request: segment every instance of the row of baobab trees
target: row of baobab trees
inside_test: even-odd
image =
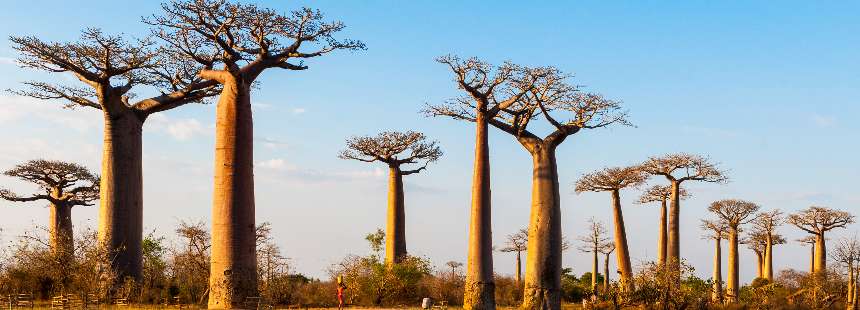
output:
[[[12,47],[20,53],[19,65],[56,74],[71,74],[81,83],[77,87],[42,81],[25,82],[28,88],[12,92],[40,99],[62,101],[67,108],[84,107],[102,111],[104,124],[103,154],[100,177],[90,173],[71,176],[72,180],[92,183],[78,186],[68,182],[45,188],[46,193],[25,197],[4,190],[4,198],[22,200],[49,199],[58,215],[71,212],[59,207],[91,204],[99,193],[99,240],[115,255],[112,264],[119,277],[140,277],[142,257],[142,126],[150,115],[197,102],[217,101],[212,217],[212,245],[209,308],[238,307],[248,296],[256,296],[255,215],[253,167],[253,122],[250,102],[253,86],[262,73],[271,69],[307,70],[304,60],[321,57],[340,50],[353,51],[365,49],[363,42],[335,37],[345,26],[342,22],[325,20],[321,13],[307,8],[283,14],[267,8],[225,0],[178,0],[163,4],[160,12],[142,19],[152,34],[143,40],[131,40],[96,29],[86,29],[78,42],[49,42],[34,36],[11,36]],[[469,309],[495,309],[491,234],[490,173],[488,133],[492,127],[510,135],[532,156],[533,178],[531,213],[529,221],[523,307],[560,309],[561,255],[563,245],[556,150],[569,136],[600,128],[631,125],[620,102],[581,89],[570,81],[571,76],[554,67],[529,67],[508,63],[494,66],[474,58],[442,57],[437,61],[450,69],[456,85],[465,95],[423,109],[424,114],[475,123],[475,154],[464,305]],[[676,267],[680,265],[679,219],[682,184],[688,181],[725,182],[725,175],[704,157],[682,154],[653,157],[635,169],[613,168],[583,178],[577,190],[612,192],[617,236],[624,236],[618,191],[651,176],[662,176],[668,183],[662,196],[661,263]],[[386,261],[393,264],[406,255],[402,177],[420,172],[443,154],[438,145],[417,132],[385,132],[375,136],[350,138],[340,158],[388,164],[390,173],[386,249]],[[627,257],[627,263],[618,265],[630,272],[626,241],[616,243],[618,257]],[[541,136],[532,124],[540,122],[550,125],[551,131]],[[24,164],[45,167],[65,163],[39,161]],[[72,227],[67,215],[60,215],[58,223]],[[823,236],[817,248],[824,254]],[[76,203],[59,203],[64,196]],[[155,88],[154,96],[142,95]]]

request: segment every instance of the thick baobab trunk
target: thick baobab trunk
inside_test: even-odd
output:
[[[596,296],[597,295],[598,279],[598,254],[597,249],[593,249],[593,261],[591,279],[591,284],[592,294]]]
[[[667,202],[664,198],[661,203],[660,216],[660,221],[658,245],[658,262],[660,266],[665,266],[667,254]]]
[[[668,269],[672,275],[670,283],[674,285],[680,285],[680,233],[679,229],[680,225],[680,182],[673,180],[671,184],[671,189],[669,215],[667,229],[668,235],[667,256],[666,258]]]
[[[399,167],[392,165],[389,169],[389,179],[388,202],[386,233],[385,261],[388,265],[399,263],[407,255],[405,236],[405,212],[402,173]]]
[[[757,278],[763,278],[763,257],[762,253],[758,251],[754,251],[756,258],[757,274]]]
[[[823,232],[816,235],[815,251],[814,268],[814,273],[826,273],[826,248],[824,234]]]
[[[736,303],[738,299],[739,285],[739,264],[738,241],[738,231],[736,227],[730,228],[729,241],[729,251],[728,270],[726,296],[729,303]]]
[[[482,112],[478,112],[476,123],[476,137],[475,158],[472,185],[472,200],[469,237],[467,271],[464,290],[464,309],[495,309],[495,296],[492,253],[491,204],[490,171],[488,136],[488,124]]]
[[[627,242],[624,222],[620,199],[620,195],[618,189],[611,192],[612,196],[613,214],[615,226],[614,233],[614,240],[616,248],[616,254],[618,267],[621,272],[621,287],[623,291],[629,293],[634,291],[634,284],[632,280],[632,270]]]
[[[533,172],[532,199],[528,240],[528,248],[524,292],[523,309],[560,309],[561,303],[561,296],[560,291],[562,240],[560,215],[559,192],[557,169],[554,146],[542,144],[538,144],[531,147],[530,152],[533,158]]]
[[[715,250],[713,270],[713,281],[712,302],[720,304],[723,303],[722,283],[721,256],[721,239],[715,239]]]
[[[126,277],[140,278],[142,270],[143,206],[142,183],[142,128],[144,120],[131,110],[104,112],[104,135],[100,190],[99,229],[99,239],[113,257],[112,265],[119,279]],[[118,106],[123,103],[116,103],[112,106]]]
[[[522,282],[521,271],[522,267],[521,258],[521,252],[517,250],[516,259],[516,282],[518,286],[523,283]]]
[[[766,243],[764,262],[764,276],[769,282],[773,282],[773,237],[771,233],[768,233]]]
[[[609,270],[610,254],[605,254],[604,261],[604,278],[603,282],[604,290],[604,294],[608,294],[608,293],[610,289],[610,279]]]
[[[212,233],[210,287],[208,307],[212,309],[223,309],[241,306],[247,297],[257,296],[256,243],[253,168],[253,127],[249,86],[246,82],[231,79],[224,82],[223,89],[216,107],[216,126],[214,188],[212,215]]]
[[[74,247],[73,240],[73,226],[71,218],[71,206],[63,203],[57,204],[52,203],[50,206],[50,225],[49,229],[50,237],[50,242],[51,248],[54,254],[63,257],[64,260],[73,256]]]

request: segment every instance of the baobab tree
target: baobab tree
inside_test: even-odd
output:
[[[668,219],[667,214],[668,206],[668,202],[671,196],[671,189],[669,186],[661,185],[654,185],[645,190],[640,197],[637,203],[644,204],[658,202],[660,203],[660,219],[658,239],[658,262],[660,266],[665,266],[668,244],[668,229],[667,225]],[[690,196],[686,190],[682,188],[679,191],[679,199],[683,200]]]
[[[739,259],[738,250],[740,226],[748,223],[753,220],[752,215],[760,209],[760,206],[754,203],[746,201],[733,199],[714,201],[707,209],[718,217],[721,223],[727,227],[728,231],[729,250],[728,271],[726,293],[728,302],[734,303],[738,301],[739,285]]]
[[[603,284],[604,294],[608,294],[610,287],[610,271],[609,273],[610,256],[616,249],[615,243],[611,242],[605,242],[600,248],[599,252],[604,255],[604,275]]]
[[[591,289],[594,296],[597,296],[598,255],[610,240],[607,236],[606,238],[607,230],[603,223],[598,221],[592,217],[588,222],[588,233],[578,238],[583,244],[577,248],[582,252],[587,253],[592,253],[593,257],[593,260],[591,276]],[[604,275],[606,278],[608,275]]]
[[[521,98],[493,118],[488,120],[489,124],[511,135],[531,154],[533,163],[532,194],[524,294],[522,308],[527,309],[541,308],[560,309],[560,300],[562,239],[560,215],[560,199],[556,157],[556,150],[567,137],[586,129],[596,129],[618,124],[629,125],[626,112],[621,109],[620,103],[597,94],[583,93],[576,86],[566,83],[569,76],[552,67],[530,68],[537,80]],[[545,119],[554,130],[542,138],[533,133],[528,126],[539,117]],[[566,120],[558,118],[553,113],[566,113],[571,116]]]
[[[212,216],[212,271],[209,308],[229,307],[242,303],[247,296],[255,296],[256,289],[255,267],[254,246],[255,211],[253,169],[253,124],[251,106],[251,90],[260,75],[267,69],[307,70],[302,60],[322,56],[338,50],[361,50],[365,45],[359,41],[338,39],[334,36],[346,27],[339,21],[325,21],[322,12],[306,8],[283,14],[251,4],[242,4],[227,0],[177,0],[162,5],[162,12],[144,19],[145,23],[154,26],[153,35],[165,42],[174,54],[201,64],[205,68],[199,71],[198,76],[222,86],[216,108],[215,165]]]
[[[841,239],[835,248],[831,256],[837,263],[841,264],[846,268],[848,281],[847,286],[847,291],[846,302],[848,305],[847,309],[855,309],[857,301],[856,296],[857,280],[856,276],[857,270],[857,264],[860,259],[860,242],[855,235],[853,238],[847,238]]]
[[[495,309],[495,295],[492,256],[491,199],[489,149],[488,137],[489,121],[497,116],[503,110],[515,104],[536,82],[533,71],[507,62],[497,67],[491,65],[476,58],[462,59],[450,55],[437,58],[437,62],[448,66],[454,75],[454,80],[458,86],[466,95],[449,100],[445,104],[428,106],[423,113],[430,116],[441,116],[475,123],[476,133],[472,186],[472,200],[469,231],[467,268],[464,292],[464,309]]]
[[[728,227],[722,221],[708,220],[702,220],[701,228],[709,233],[704,236],[704,238],[713,240],[715,243],[715,247],[713,267],[713,275],[712,302],[718,304],[722,304],[724,300],[723,291],[722,270],[721,266],[722,258],[722,252],[721,241],[728,238]]]
[[[726,183],[728,179],[724,172],[719,169],[707,158],[692,154],[678,153],[656,157],[652,157],[639,166],[644,172],[665,177],[669,182],[671,194],[669,200],[668,239],[668,243],[666,260],[670,269],[676,271],[680,270],[681,257],[680,252],[680,205],[682,184],[688,181],[695,181],[713,183]],[[675,285],[680,284],[680,273],[672,272],[677,276],[670,282]]]
[[[767,232],[761,230],[756,226],[754,230],[749,233],[747,237],[740,241],[741,243],[746,244],[748,248],[754,252],[756,256],[757,276],[758,278],[767,279],[766,265],[768,246],[769,241],[771,250],[772,252],[772,246],[786,243],[786,240],[781,235],[772,233],[769,236]],[[772,278],[767,280],[772,281]]]
[[[74,255],[74,243],[73,225],[71,217],[72,208],[76,206],[92,206],[94,201],[99,198],[99,177],[91,172],[86,167],[74,163],[39,159],[27,161],[3,172],[4,175],[39,185],[39,192],[31,195],[20,195],[7,189],[0,189],[0,198],[10,201],[19,202],[48,201],[50,213],[49,229],[51,250],[60,261],[68,262]]]
[[[764,244],[763,277],[771,282],[774,280],[773,255],[773,246],[776,244],[783,244],[787,241],[781,236],[776,233],[776,229],[783,224],[785,220],[782,212],[779,209],[770,211],[759,213],[753,223],[756,230],[765,236]]]
[[[389,169],[388,207],[385,242],[385,264],[392,264],[399,263],[407,255],[405,235],[405,213],[403,184],[402,177],[418,173],[425,169],[429,163],[434,162],[442,156],[442,152],[436,141],[428,141],[423,133],[411,131],[403,132],[386,131],[374,136],[352,137],[346,140],[347,148],[340,153],[339,158],[369,162],[380,162],[386,164]],[[404,170],[403,165],[422,164],[415,169]]]
[[[501,252],[516,252],[516,282],[518,285],[522,283],[521,274],[521,253],[527,250],[528,234],[528,229],[521,229],[513,234],[508,235],[506,243],[504,248],[500,249]]]
[[[142,171],[142,126],[150,115],[175,108],[191,102],[198,102],[214,93],[216,85],[194,76],[194,64],[158,50],[150,40],[128,41],[121,37],[107,34],[98,29],[89,28],[83,31],[80,40],[69,42],[48,42],[33,36],[11,37],[12,47],[20,53],[18,62],[21,66],[54,73],[69,73],[82,83],[84,87],[37,81],[24,82],[28,89],[11,92],[20,95],[45,100],[60,100],[66,108],[80,107],[97,109],[102,112],[104,124],[99,216],[99,239],[115,257],[112,264],[119,277],[140,277],[142,265],[143,216]],[[133,101],[137,96],[132,90],[138,87],[155,87],[161,91],[158,95]]]
[[[608,168],[582,176],[576,184],[575,191],[578,193],[589,191],[596,192],[610,192],[614,223],[614,241],[617,252],[617,263],[621,273],[621,286],[624,292],[633,292],[634,287],[632,266],[630,262],[630,257],[621,205],[620,190],[625,188],[636,187],[647,181],[647,175],[636,167],[614,167]]]
[[[848,225],[854,223],[855,216],[845,211],[836,210],[823,207],[812,206],[793,214],[789,215],[787,222],[810,234],[816,238],[815,247],[814,273],[822,273],[826,272],[826,255],[825,233],[836,228],[844,228]]]
[[[806,244],[810,246],[810,264],[809,273],[812,274],[815,272],[815,268],[816,264],[815,265],[816,252],[815,245],[817,241],[816,237],[812,235],[807,236],[796,240],[795,241],[802,244]]]
[[[453,261],[448,261],[446,264],[447,267],[451,268],[452,272],[451,275],[453,280],[454,279],[456,278],[456,269],[463,266],[463,264],[459,262]]]

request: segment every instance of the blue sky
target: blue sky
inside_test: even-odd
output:
[[[271,221],[275,237],[298,272],[323,277],[326,268],[349,253],[362,254],[369,251],[362,236],[384,225],[386,186],[383,166],[336,159],[345,137],[387,130],[419,130],[440,141],[447,154],[422,174],[406,178],[407,244],[410,253],[426,256],[441,267],[448,260],[465,261],[473,135],[472,125],[444,119],[427,119],[417,113],[423,105],[459,95],[447,69],[432,60],[447,53],[478,57],[496,63],[507,60],[526,65],[552,65],[576,75],[575,82],[612,98],[623,100],[636,127],[586,131],[567,140],[558,152],[562,189],[563,231],[570,239],[583,234],[584,223],[593,216],[611,225],[608,193],[573,194],[573,184],[581,174],[608,166],[633,164],[653,155],[682,151],[708,155],[730,172],[729,185],[689,184],[693,197],[684,203],[682,213],[682,253],[705,278],[711,271],[711,243],[699,239],[698,219],[708,216],[705,208],[714,199],[741,198],[790,212],[816,204],[857,212],[860,198],[854,182],[860,173],[856,159],[860,116],[859,5],[854,2],[715,2],[543,2],[526,6],[517,1],[457,2],[333,1],[309,2],[259,1],[263,5],[284,11],[308,5],[348,24],[343,36],[365,41],[367,51],[338,53],[309,61],[309,71],[266,71],[253,98],[255,108],[257,221]],[[168,235],[180,220],[208,221],[211,201],[214,106],[190,105],[149,119],[144,138],[145,227]],[[9,134],[0,153],[1,168],[35,157],[77,161],[97,170],[100,159],[101,115],[84,109],[62,110],[58,104],[5,95],[0,96],[0,130]],[[73,40],[84,27],[101,27],[107,32],[141,36],[147,32],[139,17],[157,11],[156,1],[120,5],[105,0],[73,5],[62,1],[40,1],[37,5],[11,7],[0,12],[2,35],[35,35],[47,40]],[[494,239],[501,245],[505,235],[527,225],[531,171],[529,155],[510,137],[497,131],[491,135]],[[634,263],[655,258],[657,207],[633,205],[637,190],[621,192]],[[37,203],[26,207],[1,201],[0,236],[5,243],[28,227],[47,224],[47,210]],[[13,65],[15,55],[5,40],[0,46],[0,89],[17,88],[23,80],[57,78]],[[807,249],[792,243],[778,248],[777,268],[807,268]],[[590,270],[588,256],[572,250],[564,254],[564,263],[580,273]],[[77,227],[96,225],[97,208],[77,208],[73,213]],[[496,253],[496,272],[513,274],[513,255]],[[742,280],[754,277],[753,253],[742,250]],[[792,240],[803,235],[797,229],[785,226],[780,231]],[[5,178],[0,184],[24,191],[31,187]],[[833,234],[833,239],[857,232],[857,225]]]

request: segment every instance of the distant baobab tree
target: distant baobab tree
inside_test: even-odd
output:
[[[7,189],[0,189],[0,198],[10,201],[19,202],[48,201],[50,211],[50,221],[49,228],[51,249],[60,261],[70,263],[74,253],[74,243],[73,225],[71,217],[72,208],[76,206],[92,206],[94,201],[99,198],[99,177],[91,172],[86,167],[74,163],[39,159],[27,161],[3,172],[4,175],[39,185],[39,193],[28,195],[19,195]]]
[[[810,264],[809,273],[812,274],[815,272],[815,266],[816,250],[815,246],[816,242],[816,237],[812,235],[807,236],[796,240],[795,241],[802,244],[806,244],[810,246]]]
[[[728,227],[722,221],[708,220],[702,220],[701,228],[709,233],[704,236],[704,238],[713,240],[715,243],[715,247],[713,269],[713,284],[711,301],[716,304],[722,304],[724,300],[723,290],[722,271],[721,265],[722,259],[722,254],[721,241],[728,238]]]
[[[448,66],[454,75],[454,79],[459,89],[467,94],[450,100],[443,104],[428,106],[423,113],[430,116],[440,116],[475,123],[476,133],[472,186],[472,200],[468,246],[467,268],[464,292],[464,309],[495,309],[495,291],[492,258],[491,200],[489,149],[488,136],[489,121],[495,118],[503,110],[512,106],[530,90],[536,80],[529,70],[507,62],[495,67],[476,58],[463,59],[450,55],[437,58],[437,62]]]
[[[763,212],[757,215],[755,220],[753,221],[756,231],[761,232],[765,238],[763,277],[771,282],[774,280],[773,253],[773,246],[776,244],[784,244],[787,242],[783,237],[776,233],[776,229],[784,223],[785,219],[782,212],[779,210],[771,210],[773,211]]]
[[[613,217],[614,221],[614,241],[617,252],[617,262],[621,275],[621,286],[623,291],[629,293],[634,291],[633,272],[630,257],[621,205],[620,190],[625,188],[636,187],[642,184],[646,181],[648,176],[636,167],[624,167],[622,168],[615,167],[608,168],[582,176],[576,184],[575,191],[578,193],[589,191],[596,192],[610,192]]]
[[[640,197],[637,203],[644,204],[658,202],[660,203],[660,221],[658,243],[658,264],[661,266],[665,266],[668,244],[668,219],[667,214],[668,206],[668,202],[671,196],[671,187],[663,185],[654,185],[645,190]],[[679,194],[679,199],[683,200],[690,196],[686,190],[680,187]]]
[[[448,261],[446,264],[447,267],[451,268],[452,272],[451,274],[452,278],[452,279],[456,278],[456,269],[463,266],[463,264],[459,262],[453,261]]]
[[[858,270],[857,265],[860,261],[860,242],[855,235],[854,237],[841,239],[831,255],[834,261],[846,268],[847,274],[847,289],[846,304],[848,304],[848,309],[857,309],[857,274]]]
[[[153,35],[163,41],[174,56],[199,63],[205,68],[196,75],[222,86],[216,108],[213,205],[212,212],[212,246],[209,308],[228,308],[244,302],[245,297],[256,296],[256,258],[246,253],[254,253],[255,208],[253,170],[253,124],[251,106],[251,89],[263,71],[270,69],[307,70],[302,60],[322,56],[338,50],[361,50],[365,45],[359,41],[338,39],[334,36],[346,27],[339,21],[325,21],[322,12],[306,8],[283,14],[270,9],[228,0],[176,0],[162,5],[162,13],[144,18],[144,22],[154,27]]]
[[[386,264],[392,264],[399,263],[407,254],[405,236],[405,213],[403,183],[403,176],[419,173],[426,168],[429,163],[434,162],[442,156],[442,151],[435,141],[428,141],[423,133],[411,131],[403,132],[386,131],[374,136],[352,137],[346,140],[347,148],[340,153],[339,158],[369,162],[380,162],[386,164],[389,169],[389,181],[388,204],[386,231],[385,260]],[[421,164],[419,168],[404,171],[403,166],[412,164]]]
[[[855,216],[845,211],[836,210],[823,207],[813,206],[788,216],[787,222],[810,234],[816,238],[815,246],[814,273],[822,273],[826,272],[826,255],[825,233],[836,228],[844,228],[855,221]]]
[[[50,82],[30,81],[24,83],[29,89],[11,92],[16,94],[46,100],[61,100],[67,108],[83,107],[101,110],[104,124],[100,193],[99,226],[99,239],[116,258],[111,261],[119,279],[125,277],[140,278],[142,269],[143,209],[142,180],[142,126],[150,115],[201,100],[213,94],[215,85],[194,76],[194,64],[161,52],[151,41],[145,40],[130,42],[119,36],[109,35],[98,29],[91,28],[83,31],[80,40],[69,42],[47,42],[34,36],[10,37],[12,48],[20,53],[18,62],[21,66],[54,73],[71,73],[84,87],[64,85]],[[132,101],[136,96],[132,89],[149,86],[162,91],[156,96]]]
[[[757,278],[767,279],[766,265],[768,246],[769,241],[771,250],[772,252],[772,246],[786,243],[786,240],[780,234],[770,234],[770,237],[765,231],[761,231],[756,226],[755,230],[751,231],[746,238],[745,238],[740,242],[748,245],[746,246],[756,254]],[[767,280],[772,281],[772,278]]]
[[[515,273],[516,282],[518,285],[522,283],[521,272],[522,269],[521,264],[521,253],[527,250],[528,233],[528,229],[521,229],[513,234],[508,235],[506,243],[504,248],[500,249],[501,252],[516,252],[516,275]]]
[[[583,244],[577,248],[582,252],[587,253],[592,253],[593,256],[591,278],[591,289],[594,296],[597,296],[597,291],[598,259],[598,255],[610,240],[607,236],[606,238],[607,230],[603,223],[598,221],[592,217],[588,222],[588,233],[578,238]],[[604,282],[608,275],[604,275]]]
[[[676,271],[680,270],[681,257],[680,252],[680,205],[682,184],[688,181],[696,181],[714,183],[726,183],[728,179],[724,172],[719,169],[705,157],[683,153],[678,153],[655,157],[651,157],[639,167],[645,172],[654,175],[664,176],[669,182],[670,189],[668,231],[668,244],[666,260],[670,269]],[[680,282],[680,273],[673,271],[674,277],[670,283],[677,286]]]
[[[610,261],[610,255],[614,252],[616,248],[615,243],[611,242],[606,242],[600,247],[599,252],[604,255],[604,275],[603,284],[604,294],[608,294],[610,289],[610,267],[609,269]]]
[[[733,199],[714,201],[708,209],[718,217],[721,223],[725,225],[728,229],[729,252],[727,284],[726,293],[728,302],[733,303],[738,302],[740,284],[739,281],[739,256],[738,250],[740,226],[748,223],[753,220],[752,215],[760,209],[760,206],[754,203],[746,201]]]
[[[600,95],[583,93],[575,86],[566,82],[569,76],[552,67],[530,68],[531,75],[538,77],[537,82],[515,103],[502,111],[492,119],[488,119],[489,124],[511,135],[531,154],[533,163],[532,202],[530,220],[524,294],[522,308],[527,309],[550,308],[559,310],[561,302],[561,264],[562,242],[558,178],[555,152],[558,146],[569,136],[577,133],[584,129],[596,129],[616,124],[629,125],[626,112],[622,110],[619,102],[607,99]],[[528,127],[531,121],[542,117],[553,127],[553,132],[542,138],[531,132]],[[552,112],[567,113],[571,116],[568,120],[556,119]],[[470,110],[471,106],[463,109]]]

